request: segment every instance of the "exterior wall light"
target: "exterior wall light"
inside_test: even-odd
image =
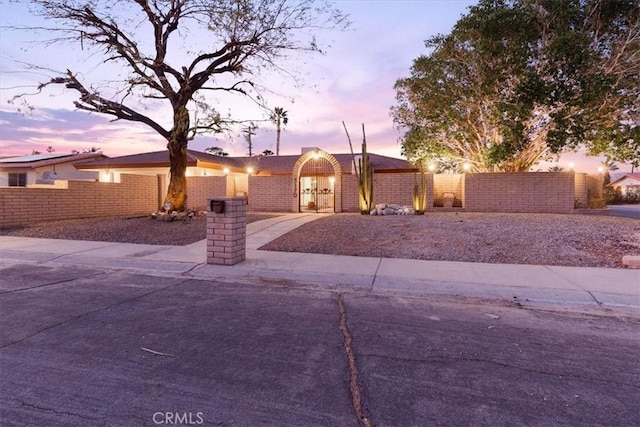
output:
[[[463,169],[466,173],[467,172],[471,169],[471,164],[467,162],[463,164]]]
[[[428,169],[431,173],[432,172],[436,170],[436,165],[432,163],[428,165]]]
[[[250,175],[254,173],[254,168],[252,167],[247,167],[246,170],[247,174],[249,174]]]
[[[223,173],[226,175],[228,175],[230,172],[229,168],[225,167],[223,170]]]

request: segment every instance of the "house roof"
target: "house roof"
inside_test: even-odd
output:
[[[257,173],[264,172],[268,172],[274,174],[291,174],[295,164],[301,155],[287,155],[285,156],[267,156],[245,157],[235,158],[246,166],[252,166]],[[410,171],[418,170],[405,160],[369,153],[371,165],[376,172]],[[342,168],[343,172],[351,172],[352,168],[352,159],[351,154],[332,154],[336,159]]]
[[[187,150],[187,166],[196,167],[194,166],[216,169],[226,167],[239,172],[244,172],[247,167],[252,167],[256,173],[291,174],[294,166],[300,155],[237,157],[223,157],[192,150]],[[114,169],[164,167],[170,167],[169,154],[167,150],[97,160],[76,165],[77,169]],[[405,160],[374,154],[370,154],[372,167],[378,172],[407,171],[417,170]],[[345,172],[352,171],[352,160],[350,154],[333,154]]]
[[[28,168],[32,169],[65,163],[71,163],[82,162],[93,159],[106,158],[106,156],[99,152],[93,152],[91,153],[81,153],[75,154],[71,153],[61,154],[55,154],[51,153],[34,155],[21,156],[4,158],[0,159],[0,168],[5,169],[16,169],[20,168],[23,169]]]
[[[611,181],[610,185],[612,185],[617,182],[628,178],[637,181],[640,185],[640,173],[628,173],[619,177],[613,181]]]
[[[115,169],[138,168],[170,167],[170,160],[168,150],[137,154],[96,160],[76,165],[76,169]],[[217,156],[192,150],[187,150],[187,166],[195,166],[215,168],[226,167],[243,167],[236,162],[234,158]]]

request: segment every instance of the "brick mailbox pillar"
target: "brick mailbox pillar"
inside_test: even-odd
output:
[[[207,264],[230,265],[234,265],[245,260],[246,254],[246,215],[247,209],[246,198],[217,198],[208,200],[207,225]]]

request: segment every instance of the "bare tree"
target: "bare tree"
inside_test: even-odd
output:
[[[243,128],[242,133],[248,147],[248,154],[249,156],[253,156],[253,149],[252,136],[256,134],[256,131],[257,127],[254,123],[250,123],[247,127]]]
[[[76,44],[82,57],[103,56],[100,66],[118,65],[126,72],[125,78],[118,82],[86,82],[80,72],[69,70],[39,85],[39,91],[50,85],[62,85],[78,93],[76,108],[146,125],[166,139],[170,158],[170,180],[165,202],[170,204],[170,211],[183,209],[186,197],[187,143],[199,133],[221,131],[229,126],[231,118],[223,118],[207,99],[207,93],[232,93],[247,97],[262,106],[263,102],[256,77],[259,71],[267,69],[283,71],[283,59],[290,53],[321,52],[314,35],[322,29],[342,29],[349,25],[344,15],[324,0],[221,0],[213,2],[205,0],[113,0],[109,2],[87,2],[83,0],[30,0],[33,12],[52,23],[52,27],[23,27],[18,29],[33,31],[44,31],[52,37],[48,42],[54,44]],[[161,114],[154,118],[144,104],[152,102],[171,108],[171,126],[163,125]],[[185,61],[183,65],[175,65],[179,61]]]

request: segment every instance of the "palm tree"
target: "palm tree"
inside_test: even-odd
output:
[[[281,107],[275,107],[271,114],[270,119],[276,126],[276,156],[279,156],[280,141],[281,131],[281,125],[287,125],[288,123],[287,111],[286,111]]]
[[[619,168],[615,162],[611,159],[607,157],[605,161],[602,162],[602,166],[604,170],[604,178],[603,182],[605,186],[606,185],[610,183],[610,171],[615,171],[619,169]]]

